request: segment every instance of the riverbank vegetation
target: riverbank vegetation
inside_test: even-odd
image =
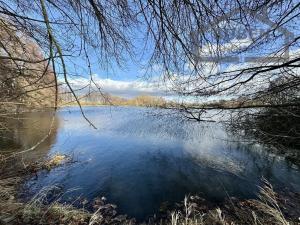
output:
[[[129,98],[125,98],[104,93],[101,93],[96,92],[92,93],[89,93],[85,95],[79,96],[80,102],[83,106],[95,106],[99,105],[122,106],[131,106],[154,107],[159,107],[163,108],[164,107],[168,104],[166,100],[162,97],[146,95],[140,95],[135,97]],[[70,93],[61,93],[59,96],[58,105],[59,107],[68,106],[72,105],[76,107],[77,103],[74,98]]]
[[[30,39],[24,34],[20,34],[18,28],[8,19],[0,16],[0,46],[1,50],[0,61],[0,118],[6,114],[4,113],[9,113],[22,111],[22,109],[43,108],[47,108],[54,107],[55,97],[55,85],[53,71],[45,59],[41,48],[34,40]]]
[[[170,209],[162,212],[158,215],[153,215],[141,224],[154,225],[154,224],[169,225],[230,225],[239,224],[256,225],[260,224],[295,225],[299,223],[298,210],[300,195],[293,195],[288,198],[279,195],[275,193],[271,184],[264,179],[260,191],[258,200],[240,200],[233,198],[229,198],[226,203],[216,208],[209,207],[203,198],[196,196],[186,196],[182,203],[178,203],[176,209]],[[95,199],[89,204],[86,200],[82,201],[82,208],[75,207],[71,204],[61,202],[59,197],[63,195],[58,187],[54,186],[44,188],[29,200],[25,201],[18,198],[20,185],[26,177],[13,177],[1,179],[0,184],[0,220],[1,224],[21,224],[25,225],[29,224],[44,225],[57,224],[80,225],[113,224],[140,224],[133,218],[129,218],[125,215],[119,215],[117,212],[117,206],[107,203],[104,197]],[[48,202],[49,196],[51,196],[52,201]]]
[[[117,206],[109,203],[105,197],[101,196],[89,201],[84,198],[79,197],[74,200],[66,202],[61,199],[63,195],[73,190],[64,191],[58,186],[46,186],[42,188],[33,196],[29,198],[21,197],[24,190],[22,184],[33,176],[37,177],[54,169],[65,166],[70,163],[77,163],[73,157],[57,153],[49,157],[28,164],[23,162],[19,167],[12,172],[7,172],[6,168],[14,161],[19,161],[21,156],[14,154],[10,154],[2,155],[1,159],[0,194],[0,224],[25,225],[41,225],[64,224],[73,225],[122,224],[143,224],[152,225],[156,224],[165,225],[232,225],[236,224],[251,225],[267,224],[286,225],[295,225],[299,223],[300,203],[300,193],[292,193],[283,191],[276,193],[270,183],[262,177],[257,199],[238,199],[234,197],[228,197],[224,202],[217,204],[213,204],[206,201],[205,196],[186,196],[182,202],[178,202],[173,206],[167,206],[162,205],[159,213],[155,215],[150,215],[143,221],[138,221],[134,218],[119,214]]]

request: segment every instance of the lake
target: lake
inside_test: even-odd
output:
[[[191,121],[183,120],[175,113],[156,109],[127,107],[85,107],[85,111],[88,117],[97,128],[96,130],[89,126],[76,107],[69,107],[58,111],[54,119],[51,135],[33,151],[27,153],[24,157],[25,162],[31,161],[58,153],[72,155],[76,162],[59,167],[47,172],[40,173],[37,178],[33,177],[24,184],[25,195],[30,197],[46,186],[55,185],[66,193],[62,196],[61,201],[73,202],[79,196],[90,201],[95,198],[105,196],[108,202],[118,205],[118,213],[127,215],[142,220],[158,212],[163,204],[173,205],[183,200],[185,195],[192,194],[197,194],[214,204],[222,203],[227,197],[232,196],[242,199],[255,198],[262,176],[267,179],[278,189],[300,191],[300,174],[299,167],[287,161],[283,157],[269,153],[268,149],[258,144],[251,144],[232,135],[220,123],[199,123]],[[35,113],[24,113],[20,121],[13,120],[14,131],[7,137],[0,141],[1,151],[21,151],[34,145],[48,132],[51,121],[51,113]]]

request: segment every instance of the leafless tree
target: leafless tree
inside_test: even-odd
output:
[[[122,65],[128,56],[134,57],[140,53],[135,51],[135,44],[139,39],[144,41],[144,50],[150,52],[148,68],[158,65],[163,68],[162,77],[171,91],[182,97],[182,104],[175,104],[173,107],[185,113],[188,118],[200,121],[205,119],[206,112],[213,109],[218,111],[255,108],[254,113],[261,109],[288,110],[292,116],[295,107],[299,107],[299,60],[299,29],[300,3],[295,0],[228,0],[222,1],[174,0],[170,1],[158,0],[109,0],[105,1],[95,0],[36,0],[32,1],[18,0],[0,1],[1,29],[9,40],[15,39],[22,47],[21,35],[38,45],[43,55],[38,61],[15,55],[13,48],[7,48],[1,38],[1,62],[13,63],[20,74],[19,62],[30,64],[43,62],[44,67],[50,67],[56,93],[58,92],[58,79],[62,78],[80,107],[80,102],[75,90],[70,83],[70,79],[83,73],[84,67],[90,75],[90,84],[88,88],[92,86],[101,92],[101,88],[94,82],[92,74],[93,63],[91,60],[96,56],[101,67],[108,67],[113,62]],[[231,104],[210,105],[202,103],[212,99],[229,99],[233,99]],[[76,65],[76,58],[83,58],[86,63],[80,66]],[[276,101],[281,95],[290,96],[284,101]],[[90,122],[82,110],[82,114],[93,127]],[[187,99],[198,103],[192,105]]]
[[[300,136],[299,119],[299,93],[300,77],[299,72],[300,60],[299,43],[300,3],[295,1],[193,1],[139,1],[143,15],[149,30],[149,35],[153,40],[155,48],[150,63],[151,65],[161,64],[165,70],[164,78],[173,91],[183,97],[182,101],[170,107],[182,111],[188,119],[199,121],[215,121],[216,116],[240,128],[250,130],[272,143],[283,140],[293,147],[299,147]],[[210,103],[214,100],[214,104]]]

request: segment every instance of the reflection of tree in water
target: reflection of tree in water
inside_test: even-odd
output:
[[[257,141],[253,143],[246,140],[242,137],[236,136],[226,129],[222,130],[222,126],[216,126],[212,123],[212,129],[208,128],[203,128],[201,133],[196,132],[197,135],[190,133],[191,140],[184,145],[185,149],[195,162],[204,167],[217,171],[221,173],[230,174],[243,180],[247,180],[253,185],[257,185],[259,182],[262,176],[270,180],[275,184],[282,184],[286,181],[295,180],[296,173],[289,171],[292,168],[288,161],[282,160],[281,156],[276,154],[272,154],[265,145],[257,144]],[[284,184],[286,187],[290,185]]]
[[[272,95],[265,95],[262,100],[269,105],[285,105],[285,107],[267,107],[260,109],[250,109],[236,112],[230,124],[229,129],[237,135],[242,136],[242,138],[251,139],[268,147],[267,149],[276,154],[284,155],[286,159],[292,163],[300,165],[300,151],[300,109],[299,105],[300,101],[299,94],[299,87],[297,86],[287,88],[283,88],[286,81],[294,83],[290,80],[283,78],[275,79],[266,90],[272,90]]]
[[[1,133],[0,142],[0,148],[1,146],[0,154],[6,156],[11,154],[16,153],[29,149],[34,146],[39,142],[47,135],[48,135],[46,139],[37,146],[37,147],[30,151],[25,152],[21,154],[17,154],[17,161],[14,156],[8,160],[4,168],[0,168],[4,172],[10,169],[15,170],[16,167],[21,166],[24,162],[35,161],[42,158],[46,156],[50,149],[51,145],[55,142],[57,134],[57,130],[59,126],[59,121],[57,116],[53,117],[53,112],[34,112],[30,113],[26,113],[20,114],[13,118],[7,119],[6,123],[9,130],[2,134]],[[51,130],[50,135],[49,132],[50,128]]]
[[[299,128],[300,130],[299,121],[299,108],[292,107],[289,112],[278,109],[269,109],[263,110],[258,113],[254,116],[248,114],[244,116],[235,124],[231,124],[231,132],[255,143],[260,143],[265,146],[265,150],[266,150],[277,155],[281,155],[285,157],[289,163],[294,164],[300,165],[300,153],[299,151],[300,147]]]

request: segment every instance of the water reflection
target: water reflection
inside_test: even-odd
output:
[[[9,120],[6,120],[6,125],[8,130],[0,135],[0,154],[6,155],[23,151],[30,148],[35,145],[47,135],[49,136],[33,151],[22,154],[18,157],[22,157],[22,161],[12,159],[12,162],[7,164],[3,169],[1,166],[1,174],[5,174],[7,175],[6,171],[13,171],[17,170],[19,166],[23,166],[23,163],[40,159],[48,155],[52,145],[56,142],[56,138],[57,132],[59,125],[59,118],[52,113],[54,112],[35,112],[31,113],[25,113],[11,117]],[[51,133],[48,132],[51,127]]]
[[[94,130],[82,118],[79,111],[72,108],[62,110],[57,114],[56,131],[44,147],[40,146],[34,154],[40,151],[44,154],[58,152],[73,154],[78,159],[78,163],[55,169],[48,173],[41,174],[37,180],[33,179],[26,183],[32,195],[45,185],[57,184],[66,191],[76,187],[80,189],[64,196],[64,200],[80,195],[88,199],[100,196],[106,196],[110,202],[118,204],[119,212],[142,219],[151,214],[158,212],[160,205],[164,202],[176,203],[182,200],[186,194],[199,194],[214,203],[221,202],[228,196],[235,196],[241,198],[247,198],[255,196],[261,176],[267,177],[277,188],[288,188],[300,191],[300,176],[297,166],[288,164],[283,158],[270,154],[260,145],[250,145],[236,139],[218,124],[199,124],[180,120],[174,116],[156,118],[146,115],[147,109],[127,107],[101,107],[95,108],[91,107],[86,109],[86,113],[99,129]],[[29,132],[22,137],[28,140],[21,143],[31,143],[32,136],[36,131]],[[41,115],[36,121],[43,120]],[[43,123],[39,123],[40,128]]]

